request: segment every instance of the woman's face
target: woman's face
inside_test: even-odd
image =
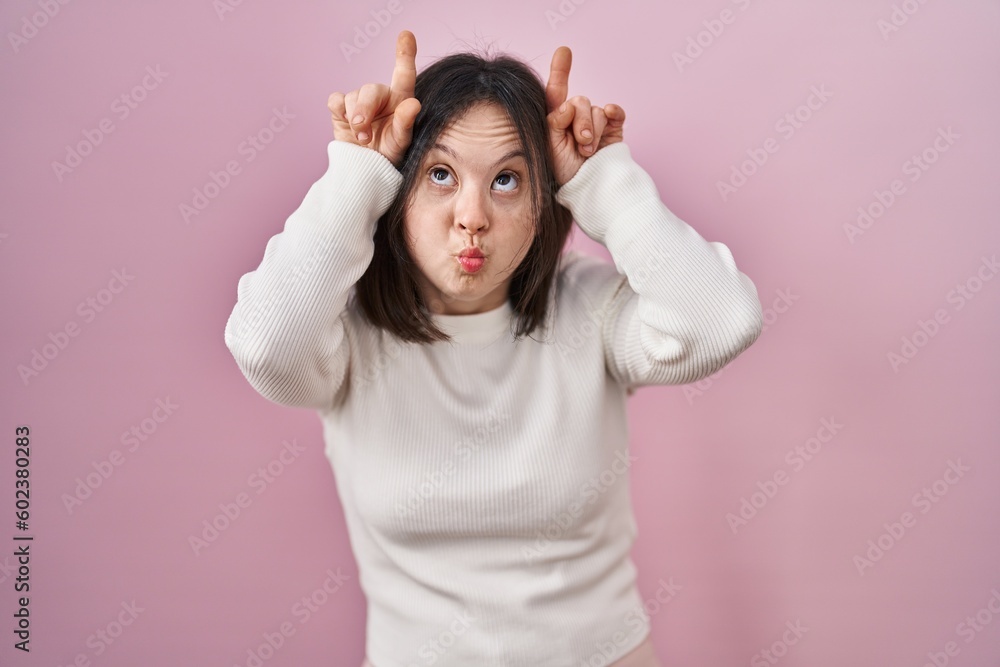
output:
[[[425,302],[432,312],[440,314],[474,314],[497,308],[508,298],[511,277],[529,251],[535,232],[535,224],[531,214],[531,188],[528,182],[527,164],[515,127],[510,124],[501,108],[492,104],[478,104],[444,130],[423,160],[411,202],[404,215],[404,228],[409,250],[421,272],[420,285]],[[460,252],[471,248],[479,249],[485,259],[481,261],[460,261]]]

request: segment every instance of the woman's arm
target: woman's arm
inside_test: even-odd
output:
[[[387,158],[375,150],[335,139],[328,144],[329,169],[311,186],[300,206],[288,218],[282,231],[269,239],[259,268],[240,277],[237,301],[225,327],[225,342],[247,380],[263,397],[283,405],[323,409],[338,401],[349,370],[350,352],[344,327],[345,307],[349,290],[365,272],[374,254],[373,238],[378,218],[387,210],[402,183],[402,176]]]
[[[588,270],[599,274],[581,283],[621,281],[621,286],[602,307],[602,336],[610,374],[628,387],[691,383],[718,370],[755,342],[763,327],[761,306],[754,283],[738,269],[729,248],[720,242],[709,242],[667,208],[661,200],[652,178],[632,160],[630,150],[623,141],[600,148],[556,194],[556,200],[571,210],[578,225],[592,239],[606,246],[618,271],[606,263],[600,266],[590,262]]]

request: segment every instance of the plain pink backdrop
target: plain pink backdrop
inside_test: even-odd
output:
[[[989,262],[999,251],[997,161],[1000,144],[1000,6],[992,1],[693,2],[660,6],[632,1],[463,3],[371,2],[76,2],[65,5],[18,0],[2,4],[3,219],[0,225],[3,331],[0,503],[0,664],[54,667],[84,656],[94,665],[241,665],[284,623],[295,630],[264,666],[357,666],[363,657],[365,607],[316,413],[273,405],[248,386],[223,342],[240,275],[257,267],[265,246],[323,171],[332,134],[326,97],[390,79],[398,31],[416,33],[418,71],[445,54],[486,43],[528,59],[545,81],[552,52],[563,43],[574,50],[569,94],[623,105],[626,141],[670,208],[708,239],[725,242],[758,289],[769,325],[756,344],[715,377],[693,386],[643,388],[630,400],[631,445],[640,460],[630,476],[640,534],[633,553],[658,655],[667,667],[775,664],[814,667],[922,666],[933,656],[963,667],[993,667],[1000,655],[1000,353],[1000,282]],[[31,426],[31,657],[14,650],[14,426]],[[189,542],[243,492],[253,501],[197,554]],[[188,221],[180,211],[232,160],[240,170]],[[54,168],[79,143],[93,148],[68,172]],[[724,198],[718,187],[735,169],[751,174]],[[331,596],[317,593],[338,568],[348,578]],[[607,258],[607,252],[576,230],[573,245]],[[348,57],[343,50],[370,22],[368,43]],[[49,357],[39,373],[21,378],[35,351]],[[665,606],[654,601],[663,581],[680,587]],[[82,502],[66,505],[89,475],[95,487]],[[270,141],[252,155],[240,145],[257,134]],[[275,109],[295,116],[267,135]],[[881,214],[853,230],[861,206]],[[270,465],[281,473],[261,485],[255,471]],[[304,450],[276,465],[285,442]],[[301,597],[323,600],[303,619]],[[96,637],[102,628],[118,635],[109,645]],[[796,623],[807,629],[799,639],[784,631]],[[132,602],[142,609],[133,620],[122,610]],[[830,438],[823,419],[842,424]],[[144,440],[121,439],[134,426]],[[951,462],[969,470],[945,476]],[[156,401],[177,405],[167,417]],[[809,461],[793,452],[812,445]]]

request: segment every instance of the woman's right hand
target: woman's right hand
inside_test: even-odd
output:
[[[345,95],[338,92],[332,93],[328,100],[328,107],[331,111],[335,140],[344,141],[371,148],[381,153],[399,170],[402,158],[411,141],[413,124],[421,106],[419,101],[413,97],[416,75],[415,57],[416,53],[416,43],[414,35],[406,29],[398,34],[396,49],[396,61],[390,85],[369,83]]]

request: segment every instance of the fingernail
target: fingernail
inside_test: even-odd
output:
[[[359,141],[364,142],[368,141],[368,134],[365,132],[359,132],[357,136]]]
[[[593,136],[591,131],[587,129],[584,129],[581,133],[581,134],[584,138],[589,139]]]
[[[365,120],[364,119],[363,115],[357,114],[352,120],[352,124],[357,124],[361,123]]]

